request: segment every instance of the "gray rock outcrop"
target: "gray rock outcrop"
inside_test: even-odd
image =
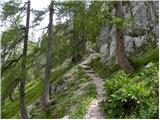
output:
[[[123,7],[124,14],[126,19],[131,16],[133,16],[134,19],[131,21],[125,29],[125,49],[127,53],[132,52],[133,52],[135,48],[140,47],[145,44],[147,44],[151,41],[155,41],[157,48],[158,46],[159,26],[158,18],[159,10],[159,5],[158,1],[150,1],[146,2],[142,1],[133,1],[129,3],[131,4],[130,5],[126,4]],[[107,63],[111,59],[116,57],[116,38],[115,33],[116,29],[114,25],[112,26],[108,26],[103,28],[100,33],[99,40],[99,48],[102,60],[103,63]],[[114,14],[114,8],[113,10],[113,16]]]

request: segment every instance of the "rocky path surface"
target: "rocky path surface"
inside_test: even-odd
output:
[[[89,66],[89,62],[90,63],[93,58],[94,60],[94,55],[90,55],[88,59],[87,59],[83,62],[82,62],[80,66],[85,70],[86,74],[92,78],[94,82],[94,83],[96,86],[97,95],[96,99],[94,99],[91,103],[87,112],[84,118],[87,119],[105,119],[105,118],[102,111],[101,111],[98,103],[105,99],[104,95],[103,97],[104,91],[103,86],[103,82],[101,78],[97,76],[93,69]]]

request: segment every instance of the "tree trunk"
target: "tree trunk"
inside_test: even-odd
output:
[[[129,62],[127,58],[126,51],[125,53],[124,38],[124,32],[122,26],[118,26],[117,24],[116,31],[116,42],[117,54],[118,62],[121,68],[127,73],[133,73],[134,69],[133,67]],[[123,20],[124,16],[123,10],[122,6],[122,2],[121,1],[117,1],[115,4],[116,8],[116,16],[122,18]]]
[[[46,111],[48,111],[49,105],[50,107],[49,92],[49,83],[50,77],[51,61],[51,51],[52,45],[51,40],[52,42],[52,37],[53,31],[52,33],[53,25],[53,3],[54,5],[53,1],[51,1],[50,8],[49,7],[50,12],[49,17],[48,34],[48,38],[47,47],[48,48],[47,51],[46,62],[45,69],[45,73],[44,86],[43,101],[43,109]]]
[[[72,48],[73,48],[72,51],[73,51],[72,56],[71,63],[76,63],[77,62],[82,58],[80,53],[81,47],[79,40],[79,37],[77,36],[79,36],[77,31],[76,30],[75,26],[76,27],[75,25],[74,27],[73,40],[71,40]]]
[[[85,33],[83,33],[80,38],[80,43],[79,44],[81,45],[81,49],[83,52],[87,52],[86,51],[87,47],[86,49],[87,45],[86,47],[87,38],[87,34]]]
[[[25,35],[24,39],[23,52],[22,58],[21,69],[22,70],[21,73],[20,88],[19,87],[20,99],[20,110],[22,119],[26,119],[28,118],[27,113],[25,106],[25,100],[24,102],[25,98],[25,87],[26,71],[26,62],[27,48],[28,38],[29,28],[30,12],[30,1],[28,1],[27,10],[26,24]]]

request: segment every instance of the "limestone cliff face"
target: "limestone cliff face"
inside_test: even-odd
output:
[[[125,30],[125,46],[127,53],[132,52],[136,49],[134,48],[140,47],[145,44],[155,41],[155,46],[159,47],[158,46],[159,26],[159,5],[158,1],[150,1],[146,2],[142,1],[133,1],[129,3],[131,4],[124,4],[123,7],[125,18],[128,18],[129,16],[133,16],[134,18],[128,25],[126,29]],[[107,26],[105,27],[101,30],[99,38],[99,43],[100,53],[102,57],[102,61],[103,63],[107,63],[110,59],[115,58],[116,54],[116,46],[115,27],[114,25],[109,27]],[[114,16],[114,10],[115,12],[114,8],[112,13]]]

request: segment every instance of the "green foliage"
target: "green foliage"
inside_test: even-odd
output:
[[[137,73],[136,73],[132,76],[130,76],[126,74],[122,71],[121,70],[113,74],[112,73],[112,78],[108,79],[106,79],[105,86],[107,98],[107,100],[102,102],[101,106],[105,114],[106,118],[141,118],[145,119],[152,118],[158,118],[158,63],[155,64],[149,68],[143,68]]]
[[[112,19],[112,24],[117,24],[115,25],[120,26],[121,25],[122,27],[124,20],[122,18],[113,16]]]
[[[109,25],[110,25],[110,21],[112,21],[112,12],[113,4],[111,2],[105,1],[91,1],[91,5],[90,3],[88,10],[87,11],[87,17],[86,22],[87,22],[86,26],[88,35],[88,42],[89,40],[92,44],[98,41],[99,39],[99,37],[98,37],[101,30],[104,26]]]
[[[99,57],[93,60],[92,61],[90,65],[91,65],[91,66],[101,78],[105,78],[108,77],[109,72],[106,65],[102,64]]]
[[[63,89],[60,91],[51,96],[51,101],[55,103],[51,106],[51,107],[48,115],[40,116],[38,113],[38,112],[42,114],[43,114],[43,112],[41,108],[41,106],[35,107],[33,109],[34,112],[32,117],[35,118],[61,118],[65,116],[65,115],[69,115],[70,118],[83,118],[83,117],[86,112],[91,101],[92,100],[96,97],[96,93],[95,86],[93,83],[90,83],[91,79],[87,76],[85,74],[82,68],[72,68],[69,72],[73,71],[73,73],[71,78],[71,76],[67,77],[63,73],[61,81],[63,81],[62,83],[56,83],[59,85],[63,84],[64,82],[63,80],[68,80],[66,85],[66,89]],[[83,88],[80,94],[78,96],[77,94],[77,90],[78,92],[80,88]],[[76,70],[74,71],[72,70]]]
[[[8,1],[10,2],[5,2],[2,8],[2,16],[3,20],[6,20],[7,18],[12,16],[12,17],[18,13],[22,8],[19,8],[20,3],[17,3],[13,1]]]
[[[152,49],[154,48],[147,50],[143,55],[139,56],[138,57],[134,56],[130,58],[131,63],[133,64],[135,68],[138,68],[145,65],[150,62],[157,62],[159,59],[159,49],[157,48]]]
[[[117,16],[112,16],[112,19],[109,23],[112,25],[120,26],[121,27],[125,27],[123,28],[127,27],[130,22],[134,20],[134,17],[130,16],[130,17],[123,19],[125,18],[115,17]]]
[[[70,119],[83,119],[86,112],[89,106],[89,105],[93,99],[92,97],[86,97],[79,99],[79,103],[76,110],[72,113],[71,112]]]
[[[20,110],[19,99],[18,90],[16,90],[14,95],[15,99],[12,103],[9,99],[6,99],[5,103],[2,107],[2,118],[18,118],[16,117],[20,118],[20,116],[16,116],[19,114]],[[26,86],[25,104],[27,106],[33,102],[35,102],[33,101],[42,95],[42,81],[38,79],[36,79],[36,80],[32,82]]]
[[[59,69],[54,71],[54,72],[51,71],[52,74],[50,83],[58,84],[62,84],[63,82],[63,75],[65,74],[75,66],[77,64],[71,64],[68,66],[69,65],[63,66],[63,67]]]
[[[20,30],[19,26],[17,26],[13,28],[12,27],[3,32],[1,41],[2,45],[1,43],[2,50],[1,55],[2,59],[1,63],[2,61],[2,101],[4,104],[5,99],[12,94],[15,88],[17,87],[19,80],[20,64],[19,64],[21,56],[21,48],[19,46],[20,42],[21,43],[23,35],[23,31]]]
[[[19,69],[18,71],[19,67],[18,66],[14,66],[14,68],[13,68],[8,71],[5,71],[9,73],[5,73],[2,80],[1,97],[2,97],[1,102],[3,103],[2,106],[4,105],[5,101],[6,98],[12,95],[13,92],[14,94],[14,89],[18,86],[19,80]]]
[[[58,14],[59,20],[63,17],[67,19],[65,22],[57,22],[53,29],[52,51],[51,62],[51,72],[50,83],[59,87],[59,86],[64,85],[63,89],[58,90],[53,94],[50,97],[52,104],[48,113],[46,113],[42,110],[41,99],[43,89],[44,71],[48,37],[46,33],[42,35],[42,39],[40,42],[33,42],[29,40],[28,45],[26,66],[27,70],[25,92],[25,106],[33,105],[31,112],[31,118],[61,118],[68,114],[70,118],[83,118],[91,101],[96,97],[96,89],[90,77],[86,75],[82,68],[78,68],[77,64],[70,64],[70,58],[77,52],[83,56],[85,52],[81,43],[94,44],[99,40],[99,34],[102,28],[107,26],[116,25],[122,27],[126,27],[134,18],[134,16],[123,19],[112,15],[112,11],[114,6],[114,2],[102,1],[66,1],[62,2],[56,2],[54,14]],[[107,118],[158,118],[158,78],[157,73],[158,69],[157,64],[155,64],[149,68],[140,69],[149,62],[158,62],[158,48],[153,49],[152,46],[146,53],[138,56],[131,57],[131,61],[136,68],[139,68],[136,72],[129,76],[122,71],[117,71],[120,67],[116,64],[111,64],[111,66],[107,66],[101,63],[100,58],[95,59],[90,64],[101,78],[106,79],[105,83],[107,100],[102,102],[102,108]],[[21,66],[20,67],[21,59],[18,59],[22,52],[22,41],[24,36],[25,28],[21,23],[24,14],[25,6],[21,7],[22,3],[17,3],[12,0],[3,4],[1,17],[3,21],[11,22],[12,26],[4,32],[2,34],[2,47],[1,51],[2,59],[2,94],[1,92],[2,100],[2,118],[20,118],[20,109],[18,88]],[[35,16],[31,28],[33,28],[38,25],[43,20],[48,9],[42,10],[32,10]],[[8,97],[13,93],[15,99],[12,103]],[[144,30],[133,32],[143,35]],[[143,53],[142,47],[137,51]],[[129,4],[129,2],[125,2],[125,4]],[[152,44],[156,44],[154,40]],[[15,61],[14,64],[9,64]],[[146,49],[148,47],[142,46]],[[66,61],[67,65],[64,64]],[[8,69],[3,69],[7,67]]]
[[[34,15],[36,16],[32,22],[34,25],[35,26],[40,25],[40,23],[44,18],[45,12],[47,11],[37,10],[33,10]]]
[[[22,40],[22,39],[24,32],[20,30],[20,26],[17,26],[13,27],[12,29],[12,27],[8,29],[2,33],[1,43],[2,47],[2,57],[5,57],[6,55],[7,54],[12,53],[16,51],[16,49],[15,49]]]
[[[52,66],[57,67],[62,64],[65,60],[71,57],[74,50],[72,49],[72,45],[69,40],[69,35],[67,35],[71,33],[68,33],[67,27],[66,23],[60,23],[58,24],[54,27],[54,31],[53,35],[54,37],[52,41]],[[45,56],[46,52],[47,45],[47,41],[48,37],[47,34],[44,34],[42,38],[42,40],[40,44],[40,50],[41,54]]]
[[[62,90],[53,94],[50,99],[53,103],[48,114],[44,113],[41,107],[40,101],[42,93],[43,86],[42,81],[41,79],[32,80],[31,82],[27,83],[26,89],[26,93],[25,97],[26,107],[32,104],[34,106],[30,112],[31,114],[31,118],[61,118],[65,115],[67,114],[72,118],[83,118],[87,110],[90,103],[96,96],[96,90],[95,85],[91,82],[91,78],[86,75],[83,70],[83,69],[74,65],[72,66],[68,65],[68,67],[65,67],[63,71],[63,69],[59,69],[59,70],[53,72],[52,77],[54,80],[51,81],[53,84],[62,85],[67,78],[67,80],[66,89],[62,89]],[[20,118],[19,107],[19,97],[17,89],[15,92],[15,98],[14,102],[9,101],[7,98],[4,106],[2,106],[2,118]],[[82,92],[78,95],[77,96],[77,91],[79,91],[80,87],[82,91],[79,92]],[[68,73],[73,72],[73,74],[72,74],[67,77],[66,76]],[[55,78],[54,75],[58,75]],[[40,100],[37,102],[35,101]]]
[[[91,66],[96,72],[100,77],[104,79],[110,77],[110,73],[111,73],[119,69],[119,66],[116,64],[112,64],[112,68],[110,70],[109,66],[106,65],[102,63],[99,57],[93,60],[92,61],[90,65],[91,65]]]

